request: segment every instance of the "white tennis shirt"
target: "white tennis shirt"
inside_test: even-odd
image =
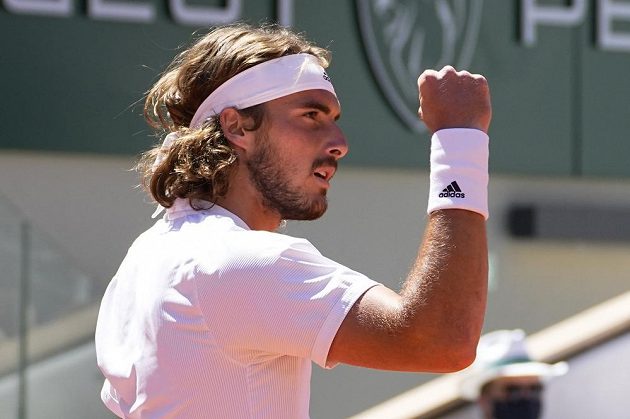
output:
[[[308,241],[276,233],[252,230],[237,216],[218,206],[199,211],[192,209],[186,200],[177,200],[164,217],[135,241],[107,289],[101,304],[96,331],[97,362],[106,378],[101,395],[108,408],[120,417],[139,418],[309,418],[311,360],[326,369],[328,351],[342,321],[356,300],[367,290],[378,284],[365,276],[324,257]]]

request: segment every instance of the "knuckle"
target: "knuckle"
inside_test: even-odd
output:
[[[438,72],[435,72],[437,71],[430,69],[426,69],[428,70],[424,70],[422,74],[419,76],[418,81],[430,79],[434,79],[438,76]]]
[[[446,65],[438,73],[441,78],[449,78],[456,74],[456,70],[451,66],[450,65]]]
[[[482,75],[477,74],[472,77],[480,84],[483,85],[487,85],[488,83],[486,78]]]
[[[470,72],[466,70],[462,70],[462,71],[457,72],[457,75],[463,77],[468,78],[472,78],[472,76]]]

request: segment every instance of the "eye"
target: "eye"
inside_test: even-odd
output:
[[[317,117],[318,111],[309,111],[304,114],[304,116],[311,119],[315,119]]]

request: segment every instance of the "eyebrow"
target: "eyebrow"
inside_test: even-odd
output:
[[[324,104],[320,102],[312,100],[308,100],[308,101],[301,103],[299,106],[303,108],[311,108],[319,110],[326,114],[330,114],[332,113],[331,108]],[[341,115],[341,113],[339,113],[334,119],[336,120],[335,121],[339,119]]]

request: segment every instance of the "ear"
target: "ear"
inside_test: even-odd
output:
[[[246,122],[246,117],[244,117],[234,108],[225,108],[220,115],[220,123],[224,136],[234,145],[243,149],[247,150],[253,145],[253,137],[252,132],[244,129],[244,125]]]

